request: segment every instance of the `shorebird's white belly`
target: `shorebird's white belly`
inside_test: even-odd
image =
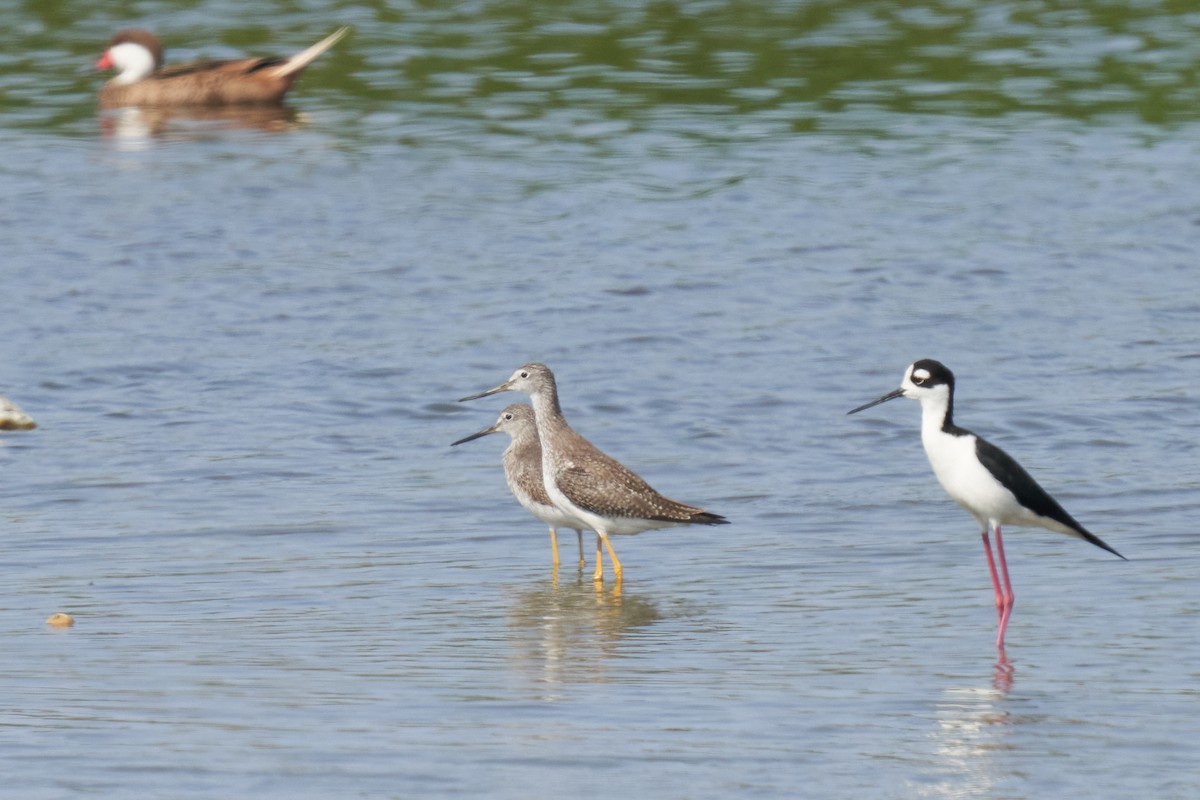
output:
[[[951,498],[984,525],[990,520],[999,523],[1025,524],[1024,519],[1028,514],[1019,504],[1015,496],[996,479],[978,459],[975,435],[955,436],[937,430],[931,435],[922,435],[925,450],[937,480]]]
[[[513,494],[524,508],[537,519],[554,528],[564,527],[579,528],[579,521],[553,506],[540,503],[532,499],[529,495],[514,488]]]

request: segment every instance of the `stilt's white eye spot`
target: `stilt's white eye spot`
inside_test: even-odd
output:
[[[913,371],[912,376],[912,382],[917,385],[923,385],[931,377],[929,371],[922,368]]]

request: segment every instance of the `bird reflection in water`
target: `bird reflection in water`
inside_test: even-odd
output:
[[[102,112],[99,117],[101,133],[121,143],[132,143],[154,139],[166,139],[186,141],[199,140],[224,132],[241,131],[271,134],[280,133],[299,128],[305,124],[305,117],[290,107],[282,106],[171,107],[141,107],[131,106]]]
[[[1007,741],[1019,720],[1008,708],[1008,690],[1012,688],[1013,666],[1001,650],[999,659],[994,665],[990,687],[947,687],[935,705],[934,760],[936,774],[933,778],[931,796],[962,797],[991,797],[1003,792],[1005,783],[1011,778],[1011,774],[1001,761],[1000,756],[1013,746]]]
[[[622,590],[621,585],[608,587],[580,577],[560,581],[556,569],[550,577],[533,587],[517,592],[510,605],[508,616],[514,670],[528,676],[546,690],[543,699],[559,699],[554,687],[572,683],[609,681],[609,665],[628,635],[654,625],[662,618],[657,603]]]

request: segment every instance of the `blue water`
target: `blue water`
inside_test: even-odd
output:
[[[829,87],[826,107],[769,100],[713,27],[717,67],[680,78],[669,36],[627,63],[588,38],[641,25],[606,6],[614,28],[573,7],[533,23],[504,9],[412,10],[410,31],[378,9],[341,8],[357,34],[302,81],[291,104],[300,118],[279,131],[194,120],[97,119],[92,80],[74,74],[118,23],[94,18],[51,58],[54,94],[28,100],[1,137],[0,264],[5,284],[0,389],[39,421],[38,430],[1,437],[0,635],[8,648],[0,670],[0,794],[16,797],[975,797],[1193,797],[1199,785],[1198,464],[1200,119],[1155,120],[1098,102],[1094,114],[1051,113],[1016,89],[1026,108],[995,115],[927,91],[936,75]],[[552,573],[546,533],[505,491],[497,436],[451,450],[448,443],[488,425],[514,394],[457,404],[533,359],[556,370],[565,413],[578,430],[668,494],[730,517],[730,527],[664,530],[615,540],[626,581],[597,588],[573,567],[574,536],[561,537],[565,567]],[[896,387],[910,361],[940,358],[958,374],[957,420],[1008,449],[1083,522],[1131,560],[1043,531],[1005,531],[1017,601],[1004,660],[995,649],[991,586],[974,522],[941,493],[920,450],[916,404],[895,402],[849,418],[845,411]],[[305,45],[332,27],[328,13],[267,3],[296,23],[276,49]],[[151,3],[178,41],[204,33],[176,3]],[[849,15],[822,28],[832,41],[871,41],[870,20]],[[1088,28],[1052,20],[1075,55],[1090,64]],[[744,21],[751,39],[788,40],[768,19]],[[0,76],[9,94],[28,83],[28,63]],[[878,100],[899,95],[942,98],[943,109]],[[42,623],[55,610],[73,614],[75,627],[56,631]],[[541,55],[512,57],[532,27]],[[1094,59],[1126,53],[1114,39]]]

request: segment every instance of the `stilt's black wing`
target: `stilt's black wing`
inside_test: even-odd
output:
[[[1039,516],[1054,520],[1072,529],[1081,538],[1124,559],[1119,552],[1091,533],[1063,509],[1061,505],[1040,486],[1018,462],[998,447],[976,435],[976,453],[982,464],[1011,490],[1021,504]]]

